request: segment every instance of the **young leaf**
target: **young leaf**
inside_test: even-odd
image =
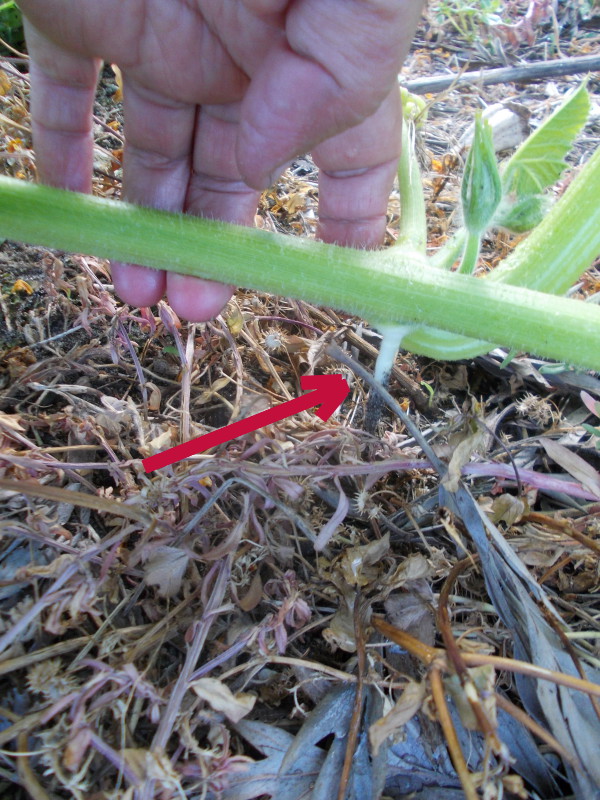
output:
[[[566,166],[564,159],[570,149],[574,139],[586,122],[590,108],[589,94],[583,82],[579,88],[567,96],[565,101],[518,149],[506,164],[502,178],[504,194],[513,193],[520,197],[537,194],[542,192],[557,181]]]
[[[479,235],[486,230],[500,202],[502,195],[502,188],[493,145],[491,128],[488,121],[484,119],[479,115],[476,120],[474,137],[472,146],[466,161],[461,190],[462,209],[466,227],[469,233]]]
[[[539,195],[529,195],[517,198],[513,203],[506,196],[500,205],[494,218],[494,226],[501,227],[515,233],[522,233],[530,231],[542,221],[551,204],[549,198]]]

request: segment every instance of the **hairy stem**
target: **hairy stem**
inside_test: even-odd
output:
[[[458,271],[460,274],[471,275],[475,270],[480,250],[481,238],[480,234],[470,233],[470,231],[467,235],[461,262]]]
[[[600,152],[599,148],[571,183],[563,195],[551,208],[540,224],[513,251],[497,268],[483,279],[482,283],[525,286],[552,294],[562,294],[569,289],[600,253]],[[429,327],[416,330],[402,340],[402,347],[410,351],[445,360],[468,358],[483,354],[491,349],[491,337],[484,333],[485,341],[450,334],[436,322],[436,328]],[[584,363],[578,359],[574,343],[571,341],[567,358],[558,359],[575,365]],[[440,261],[450,243],[435,256]],[[535,352],[533,347],[520,348]]]
[[[420,253],[425,254],[426,250],[427,236],[426,211],[420,171],[415,152],[414,138],[416,133],[414,121],[404,120],[402,128],[402,150],[398,170],[398,180],[401,205],[401,213],[398,238],[395,245],[399,247],[411,248]]]
[[[528,244],[538,229],[512,254],[506,277],[512,285],[427,268],[427,260],[420,254],[398,247],[376,252],[350,249],[189,216],[156,211],[124,203],[29,184],[9,178],[0,178],[0,234],[25,242],[155,267],[248,287],[282,296],[301,298],[319,305],[343,309],[378,324],[435,324],[439,329],[595,369],[600,369],[600,310],[596,306],[516,287],[523,272],[533,271],[545,257],[543,243],[550,247],[547,226],[533,244]],[[571,270],[571,261],[576,259],[582,273],[600,250],[600,168],[587,180],[583,169],[575,194],[575,204],[584,187],[590,184],[593,201],[582,197],[582,208],[570,214],[574,226],[552,231],[562,240],[563,265]],[[549,213],[561,217],[559,208],[576,181]],[[552,244],[552,259],[557,260],[560,247]],[[586,235],[594,242],[581,242]],[[582,252],[588,259],[582,266]],[[483,353],[491,346],[483,343]]]

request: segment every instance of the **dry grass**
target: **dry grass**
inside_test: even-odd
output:
[[[524,355],[501,367],[502,353],[462,364],[439,364],[405,355],[397,361],[387,413],[375,436],[361,430],[369,378],[355,362],[372,367],[378,338],[358,321],[327,309],[239,291],[219,319],[205,325],[185,325],[165,303],[154,309],[129,309],[115,298],[105,262],[6,243],[0,248],[0,501],[0,796],[45,798],[296,797],[346,796],[346,791],[423,796],[434,787],[454,796],[480,797],[584,795],[598,777],[587,757],[598,744],[600,483],[598,451],[581,425],[589,416],[579,395],[581,388],[600,397],[598,376],[565,370],[555,375]],[[480,101],[518,100],[539,118],[557,103],[564,83],[556,87],[463,89],[433,103],[422,143],[432,245],[442,244],[452,225],[462,156],[458,138]],[[352,392],[330,423],[304,413],[159,472],[145,475],[140,458],[298,395],[301,374],[341,371]],[[302,158],[261,202],[259,225],[297,235],[313,235],[317,194],[314,167]],[[28,78],[7,61],[1,76],[3,170],[28,180],[35,176],[27,113]],[[96,192],[118,196],[120,184],[121,113],[106,70],[98,100]],[[436,47],[433,28],[421,31],[409,64],[414,75],[461,57],[465,44]],[[502,235],[486,243],[482,268],[491,268],[515,242]],[[598,123],[592,122],[576,145],[579,161],[595,147]],[[600,273],[591,268],[576,289],[590,296],[600,288]],[[563,47],[589,46],[585,27]],[[469,487],[448,484],[447,464]],[[389,238],[400,211],[391,197]]]

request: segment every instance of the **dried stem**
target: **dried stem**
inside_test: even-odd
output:
[[[436,708],[438,719],[446,740],[451,759],[462,785],[466,800],[478,800],[478,796],[461,749],[453,722],[447,706],[442,678],[442,670],[439,664],[435,663],[430,672],[429,676],[432,695]]]
[[[353,711],[349,727],[345,757],[338,790],[337,800],[345,800],[348,783],[352,770],[352,764],[355,753],[360,731],[364,694],[364,678],[366,671],[366,657],[361,597],[358,589],[354,598],[353,620],[357,652],[358,672]]]

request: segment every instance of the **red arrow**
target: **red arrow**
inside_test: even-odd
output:
[[[319,405],[320,409],[314,412],[325,422],[345,399],[350,390],[348,384],[341,374],[301,376],[301,389],[312,389],[313,391],[264,411],[189,441],[142,460],[146,473],[172,464],[258,429]]]

